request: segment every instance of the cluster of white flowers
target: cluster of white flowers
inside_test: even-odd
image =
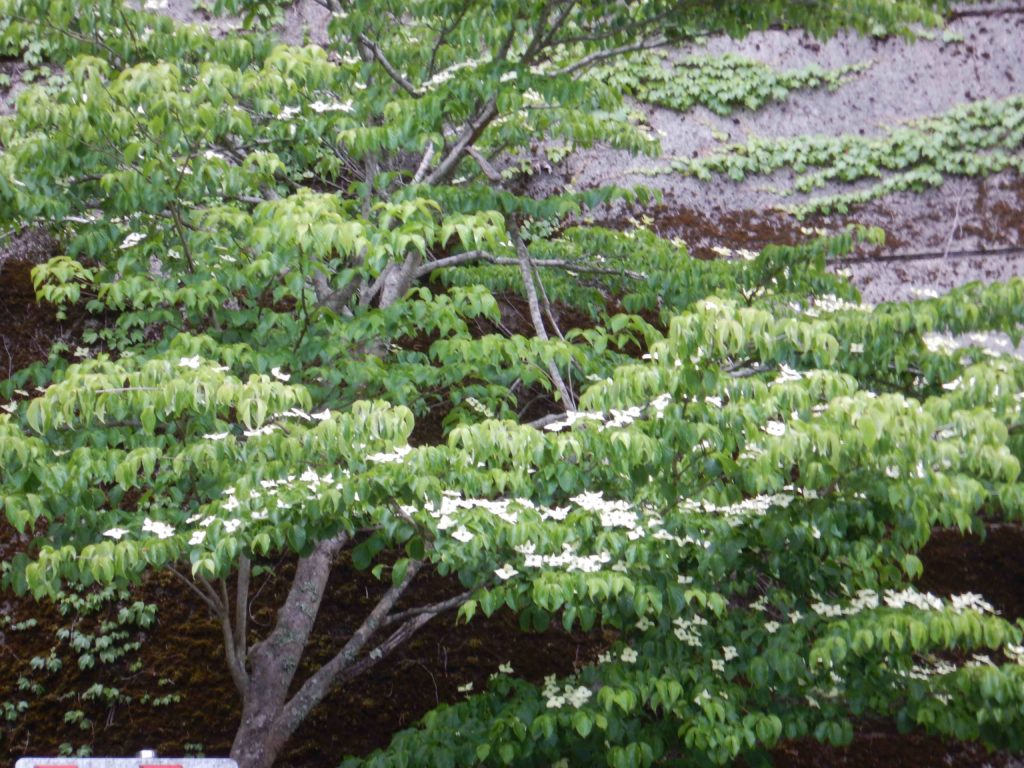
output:
[[[911,670],[903,673],[903,676],[913,679],[922,680],[926,680],[934,676],[946,675],[955,672],[958,668],[956,665],[944,660],[939,659],[928,665],[915,664]]]
[[[329,419],[332,415],[330,409],[325,409],[321,412],[309,413],[294,407],[286,411],[274,415],[274,419],[287,418],[289,417],[301,419],[305,421],[323,421]]]
[[[560,689],[557,684],[555,675],[546,676],[542,693],[546,700],[547,708],[559,709],[568,704],[575,708],[579,708],[592,697],[592,691],[584,686],[574,686],[567,684]]]
[[[810,607],[818,615],[827,618],[856,615],[862,611],[878,609],[882,604],[895,609],[902,609],[909,606],[923,611],[951,609],[958,614],[968,610],[983,613],[996,614],[995,608],[980,595],[973,593],[967,593],[951,596],[948,601],[930,593],[923,593],[911,588],[898,591],[886,590],[882,595],[871,589],[861,589],[856,592],[846,606],[828,603],[818,597]],[[800,619],[800,614],[795,612],[796,617],[793,621]]]
[[[710,249],[718,255],[724,258],[730,258],[737,257],[748,262],[754,260],[758,257],[758,252],[744,248],[736,249],[732,249],[722,246],[715,246]]]
[[[696,614],[693,618],[687,619],[682,617],[678,617],[673,620],[674,630],[674,634],[678,640],[692,647],[702,647],[702,641],[699,635],[699,628],[708,624],[707,620]]]
[[[432,90],[451,80],[458,71],[469,68],[474,68],[489,61],[489,59],[468,59],[459,62],[435,74],[428,80],[423,83],[423,87],[427,90]]]
[[[284,106],[276,117],[277,120],[286,121],[290,120],[301,112],[301,108],[297,106]]]
[[[744,518],[762,516],[772,507],[788,507],[796,497],[788,493],[778,493],[774,494],[764,494],[742,500],[733,504],[725,505],[717,505],[713,502],[708,500],[686,500],[683,504],[684,509],[693,512],[703,512],[711,514],[719,514],[728,518],[734,518],[738,522]]]
[[[371,462],[378,463],[401,463],[408,454],[412,452],[412,447],[407,445],[397,447],[391,452],[380,452],[368,455],[366,459]]]
[[[638,406],[632,406],[624,410],[614,409],[610,409],[610,417],[600,429],[608,428],[613,429],[627,426],[641,417],[642,409]]]
[[[798,371],[792,368],[783,362],[779,367],[779,376],[771,384],[775,385],[803,380],[803,375]]]
[[[596,512],[600,515],[601,525],[606,528],[622,528],[633,529],[637,527],[638,521],[638,514],[631,509],[630,503],[624,500],[604,500],[602,492],[586,492],[570,499],[584,510]]]
[[[595,421],[604,422],[604,415],[601,413],[594,413],[582,411],[571,411],[566,413],[564,419],[559,421],[554,422],[545,426],[544,429],[548,431],[558,432],[564,429],[573,427],[576,423],[584,421]]]
[[[585,573],[595,573],[600,571],[602,567],[611,561],[611,556],[608,552],[586,555],[579,555],[574,547],[568,543],[563,544],[562,551],[558,554],[536,554],[532,543],[517,548],[524,556],[524,567],[529,568],[563,569],[568,572],[577,571]]]
[[[631,424],[642,417],[645,409],[650,408],[656,418],[663,418],[663,413],[673,399],[670,393],[663,393],[644,406],[630,406],[624,409],[610,409],[607,415],[602,412],[573,411],[566,413],[563,419],[546,425],[544,429],[548,431],[558,432],[582,422],[598,422],[598,431],[621,428]],[[721,398],[714,398],[718,401],[716,405],[721,406]],[[710,403],[713,398],[707,398]]]
[[[832,294],[825,294],[814,298],[814,306],[804,310],[804,314],[812,318],[817,317],[822,313],[832,313],[841,311],[854,310],[866,312],[873,310],[874,304],[864,303],[856,304],[837,297]]]
[[[354,107],[352,99],[342,102],[338,101],[326,102],[317,100],[309,104],[310,108],[317,113],[321,113],[337,111],[348,113],[354,112]]]
[[[145,517],[142,527],[142,531],[155,534],[160,539],[167,539],[174,535],[175,531],[174,527],[159,521],[154,521],[147,517]]]
[[[958,346],[951,336],[947,334],[933,333],[927,333],[922,335],[922,340],[928,350],[934,353],[938,353],[951,354],[957,350]]]

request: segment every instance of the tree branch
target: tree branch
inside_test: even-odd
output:
[[[278,722],[290,735],[306,716],[326,695],[341,673],[353,665],[358,654],[380,629],[391,610],[423,566],[422,561],[411,561],[401,582],[388,589],[341,650],[308,679],[291,698],[284,707]],[[422,615],[411,620],[421,625],[430,619]]]
[[[601,62],[624,54],[661,47],[667,44],[667,38],[659,36],[648,40],[601,51],[597,51],[585,56],[573,64],[546,74],[553,77],[570,75]]]
[[[485,104],[481,107],[470,121],[466,123],[456,142],[443,159],[426,180],[427,185],[435,185],[446,179],[465,155],[467,150],[477,139],[490,122],[498,115],[496,97],[491,96]]]
[[[194,582],[183,575],[176,568],[172,567],[170,569],[171,574],[184,584],[202,600],[209,608],[214,615],[219,615],[221,611],[220,606],[212,600],[201,590],[196,586]]]
[[[410,184],[417,184],[422,180],[426,173],[435,151],[434,145],[432,141],[428,141],[423,157]]]
[[[379,63],[393,81],[414,98],[421,98],[425,93],[418,89],[391,64],[384,52],[378,45],[364,34],[360,33],[358,40],[359,46],[369,52],[370,56]]]
[[[541,312],[533,273],[534,269],[526,245],[522,238],[518,224],[513,216],[509,216],[506,223],[507,229],[512,239],[517,253],[531,317],[537,337],[544,341],[549,340]],[[562,400],[563,407],[567,412],[575,409],[575,403],[554,361],[550,360],[547,366],[550,377]]]
[[[460,594],[446,600],[429,605],[410,609],[389,615],[381,625],[382,628],[420,615],[429,613],[432,617],[441,613],[458,607],[472,595],[472,591],[466,591]]]
[[[415,277],[420,279],[439,269],[453,267],[475,262],[484,262],[501,266],[517,266],[520,260],[506,257],[499,257],[485,251],[475,250],[458,254],[429,262],[420,266],[416,272]],[[533,266],[537,268],[547,268],[562,269],[573,272],[616,275],[624,276],[637,280],[646,280],[646,275],[635,271],[593,266],[567,260],[558,259],[532,260]]]

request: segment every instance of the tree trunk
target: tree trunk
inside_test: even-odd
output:
[[[310,635],[326,587],[334,556],[348,540],[345,535],[320,542],[309,555],[299,560],[289,594],[279,611],[276,626],[267,638],[253,647],[248,657],[248,680],[243,696],[243,708],[241,722],[232,747],[231,757],[239,763],[240,768],[270,768],[291,731],[283,728],[281,716],[287,702],[288,692]]]

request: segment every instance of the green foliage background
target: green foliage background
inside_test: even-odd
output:
[[[942,600],[913,591],[921,550],[936,525],[980,532],[988,519],[1022,519],[1021,361],[940,346],[934,334],[1003,331],[1019,341],[1024,283],[972,284],[936,300],[868,308],[826,262],[880,233],[853,229],[792,247],[768,247],[752,261],[701,262],[642,228],[622,233],[579,224],[586,213],[611,200],[646,202],[646,193],[612,188],[531,198],[521,193],[533,143],[578,148],[601,142],[638,152],[657,152],[612,79],[582,77],[608,54],[721,31],[738,36],[770,25],[800,26],[824,37],[843,27],[901,32],[912,22],[936,21],[942,4],[910,2],[616,3],[348,3],[330,21],[330,49],[277,45],[269,33],[214,35],[114,1],[1,0],[0,44],[12,56],[35,50],[52,68],[52,77],[19,93],[16,112],[0,120],[0,227],[46,226],[63,252],[33,272],[40,297],[114,318],[84,338],[88,358],[72,364],[57,356],[0,384],[15,407],[0,416],[0,503],[9,526],[32,537],[28,549],[3,566],[6,585],[46,598],[69,584],[125,586],[150,569],[184,565],[198,583],[216,584],[245,563],[289,551],[306,560],[346,535],[356,564],[403,590],[423,562],[459,580],[469,593],[458,607],[460,621],[508,605],[526,626],[611,627],[619,638],[599,662],[539,688],[507,676],[458,705],[439,708],[365,765],[725,764],[739,756],[756,761],[783,738],[849,742],[854,718],[869,714],[1002,748],[1024,749],[1023,632],[976,596]],[[1020,127],[1014,101],[956,111],[924,148],[900,133],[872,145],[768,146],[686,167],[690,172],[741,175],[789,163],[830,168],[807,182],[942,157],[986,172],[1013,164],[1007,154],[949,156],[944,137],[967,131],[979,145],[996,147]],[[816,73],[765,86],[758,69],[745,98],[672,96],[674,107],[777,98],[776,90],[832,80]],[[256,25],[273,20],[277,3],[218,2]],[[508,329],[501,308],[514,300],[530,305],[533,327]],[[385,643],[357,647],[351,666],[385,658]],[[417,423],[443,412],[441,434],[417,434]],[[722,63],[694,63],[713,91]],[[239,623],[243,646],[237,669],[255,675]],[[45,388],[40,396],[14,396],[28,384]]]

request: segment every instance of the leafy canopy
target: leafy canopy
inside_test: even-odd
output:
[[[582,76],[621,48],[782,24],[822,34],[936,20],[932,2],[615,3],[348,2],[331,16],[328,47],[279,45],[261,31],[220,37],[114,1],[1,0],[5,51],[43,50],[55,76],[18,94],[16,113],[0,119],[0,226],[47,226],[63,251],[33,272],[40,297],[108,317],[85,336],[79,362],[56,356],[2,384],[8,398],[29,382],[44,388],[38,396],[18,395],[0,417],[0,505],[9,524],[32,541],[4,570],[6,582],[44,597],[70,582],[124,585],[151,568],[189,567],[196,584],[212,584],[252,561],[290,552],[313,564],[328,542],[347,542],[355,565],[372,570],[400,594],[424,562],[462,582],[461,620],[509,606],[527,627],[613,627],[619,639],[576,675],[535,686],[509,676],[401,734],[366,765],[586,764],[647,765],[677,757],[721,764],[809,734],[838,745],[852,738],[851,719],[869,713],[996,746],[1024,749],[1023,632],[975,594],[942,599],[913,590],[933,525],[981,532],[989,518],[1022,518],[1021,361],[946,345],[942,333],[1020,332],[1024,281],[968,286],[937,300],[869,308],[825,262],[878,232],[851,230],[742,261],[701,262],[642,228],[616,233],[582,223],[603,202],[646,200],[644,193],[610,189],[524,195],[537,143],[571,149],[600,141],[635,152],[657,150],[611,83]],[[260,658],[221,603],[241,692]],[[271,21],[280,3],[218,2],[218,8]],[[385,644],[344,658],[360,669],[384,656]]]

